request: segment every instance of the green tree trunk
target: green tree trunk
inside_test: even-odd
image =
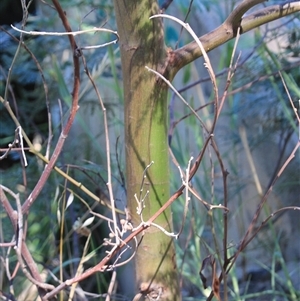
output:
[[[158,82],[154,74],[146,70],[145,65],[158,71],[163,66],[166,56],[162,19],[149,20],[150,16],[158,13],[157,0],[115,0],[114,4],[118,30],[122,64],[125,108],[125,133],[127,200],[134,227],[140,225],[141,217],[137,213],[135,195],[141,200],[149,190],[149,195],[145,199],[145,207],[143,213],[143,217],[145,221],[156,212],[169,197],[169,167],[167,133],[167,87]],[[174,245],[171,238],[154,227],[150,227],[145,233],[134,259],[134,282],[136,286],[134,294],[138,296],[149,294],[154,298],[157,294],[161,294],[160,300],[181,300],[177,276]],[[172,230],[171,210],[167,210],[154,221],[168,231]],[[153,160],[154,164],[148,169],[142,192],[141,185],[145,168]]]
[[[145,65],[163,74],[171,81],[179,69],[203,55],[197,43],[194,41],[176,50],[167,52],[164,42],[164,35],[162,21],[159,17],[149,21],[149,17],[159,13],[158,5],[156,0],[114,0],[114,5],[118,31],[122,64],[125,108],[125,132],[126,166],[127,200],[128,206],[134,227],[139,226],[142,217],[136,212],[137,204],[135,194],[140,201],[149,192],[145,199],[145,208],[143,212],[143,218],[145,222],[169,199],[169,173],[167,133],[167,87],[158,80],[153,73],[147,72]],[[159,296],[159,300],[181,300],[177,277],[174,246],[171,238],[152,226],[146,232],[140,244],[134,260],[134,275],[132,281],[135,285],[132,294],[136,296],[135,301],[148,294],[155,299]],[[271,21],[296,12],[300,9],[296,1],[284,6],[279,5],[265,8],[251,15],[243,17],[248,10],[265,0],[244,0],[228,17],[219,27],[199,38],[205,50],[209,51],[223,44],[236,36],[239,26],[241,34]],[[168,209],[154,221],[168,231],[172,230],[171,211]],[[154,160],[154,164],[147,170],[147,177],[143,180],[143,175],[146,168]],[[144,180],[144,184],[141,192],[141,184]]]

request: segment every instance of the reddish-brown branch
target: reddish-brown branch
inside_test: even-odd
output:
[[[74,77],[73,89],[72,94],[72,105],[69,117],[67,122],[61,133],[60,137],[57,143],[54,151],[38,182],[32,192],[28,197],[22,207],[22,213],[24,214],[28,213],[29,209],[40,193],[44,186],[61,152],[66,139],[68,135],[76,115],[78,108],[78,101],[80,82],[80,67],[79,58],[76,54],[78,50],[75,40],[73,35],[68,35],[69,39],[73,53]],[[67,32],[72,32],[72,31],[65,13],[57,0],[53,0],[53,3],[58,13]]]
[[[298,141],[296,145],[287,160],[286,160],[274,179],[268,190],[267,190],[260,203],[252,220],[250,225],[247,230],[243,238],[242,242],[241,242],[237,251],[230,259],[231,260],[232,258],[232,262],[227,270],[228,272],[236,260],[238,256],[246,247],[252,240],[260,230],[261,228],[265,223],[264,221],[260,227],[258,227],[254,232],[254,228],[259,217],[262,209],[268,198],[268,197],[272,191],[274,186],[276,182],[293,158],[294,158],[297,151],[300,147],[300,141]],[[274,216],[275,215],[271,215],[267,220],[270,220],[268,219]],[[295,209],[298,207],[292,207]],[[280,211],[279,209],[278,212]]]
[[[30,273],[27,272],[31,279],[30,280],[38,284],[38,288],[40,296],[44,296],[46,293],[46,288],[53,288],[50,285],[44,284],[37,267],[29,251],[25,242],[26,231],[26,227],[24,227],[24,231],[20,231],[21,227],[23,228],[23,225],[18,225],[18,222],[22,214],[21,209],[17,211],[13,209],[13,208],[10,204],[8,199],[5,194],[2,187],[0,185],[0,201],[6,212],[10,220],[13,227],[15,233],[15,237],[19,237],[19,244],[16,240],[13,244],[20,257],[19,259],[19,263],[23,262],[21,263],[24,268],[23,257],[26,263],[27,267]],[[16,274],[17,270],[20,266],[16,265],[14,274]],[[17,199],[19,195],[12,195]]]
[[[112,257],[124,247],[129,244],[130,241],[136,237],[145,230],[150,227],[152,222],[170,206],[183,192],[186,186],[182,185],[156,213],[145,223],[140,227],[134,231],[123,241],[121,243],[112,253],[104,258],[95,266],[89,269],[79,276],[75,277],[64,282],[57,286],[54,290],[47,294],[43,300],[47,300],[47,299],[56,295],[60,291],[66,287],[71,285],[74,283],[79,282],[91,276],[97,272],[102,272],[107,269],[107,265]],[[199,167],[202,160],[207,147],[210,141],[213,136],[209,135],[202,150],[200,152],[197,158],[190,171],[189,182],[193,178]]]

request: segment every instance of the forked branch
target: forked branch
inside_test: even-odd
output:
[[[262,0],[252,0],[248,1],[246,0],[239,5],[219,27],[199,38],[206,52],[208,52],[236,37],[237,33],[237,28],[240,27],[240,34],[243,34],[262,25],[278,19],[295,13],[300,11],[300,1],[292,1],[287,3],[270,6],[259,10],[243,18],[242,17],[250,8],[264,1]],[[203,55],[203,54],[197,43],[194,41],[176,50],[168,52],[168,60],[163,75],[171,81],[180,69]]]

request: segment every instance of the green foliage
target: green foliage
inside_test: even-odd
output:
[[[112,214],[81,191],[81,184],[93,193],[107,201],[107,160],[105,152],[103,114],[93,88],[82,67],[79,109],[74,126],[74,131],[69,137],[57,165],[80,183],[77,188],[53,172],[28,217],[27,244],[35,260],[40,263],[46,264],[59,279],[62,270],[70,276],[75,273],[81,260],[85,259],[84,268],[93,267],[105,256],[103,242],[109,231],[100,218],[87,227],[91,237],[77,233],[73,226],[79,220],[83,224],[91,215],[91,209],[107,217]],[[217,127],[216,143],[221,146],[221,156],[229,173],[229,236],[237,230],[240,239],[246,230],[243,213],[248,203],[257,201],[257,196],[247,195],[244,190],[252,179],[244,178],[241,168],[240,152],[243,147],[239,131],[240,126],[246,123],[248,127],[257,127],[257,131],[248,137],[251,151],[255,152],[266,140],[270,143],[280,135],[289,141],[296,137],[298,128],[281,80],[277,72],[279,68],[295,104],[299,106],[299,68],[295,68],[288,58],[295,57],[299,54],[299,43],[297,27],[293,25],[288,33],[289,45],[275,53],[265,42],[255,49],[249,50],[252,54],[244,61],[249,53],[243,54],[231,84],[233,95],[228,96],[226,110],[221,117],[226,119],[226,126]],[[183,230],[176,245],[177,264],[183,281],[183,291],[188,291],[189,300],[207,300],[210,288],[204,289],[199,274],[204,259],[210,255],[216,258],[220,270],[222,262],[222,241],[226,233],[223,209],[207,210],[201,201],[192,195],[189,203],[183,194],[172,206],[175,233]],[[126,193],[122,176],[124,170],[123,115],[124,107],[119,48],[111,46],[107,48],[84,51],[85,63],[102,95],[106,109],[110,134],[113,188],[117,206],[124,207]],[[287,239],[284,232],[278,234],[274,225],[269,222],[264,232],[254,241],[250,251],[264,248],[268,264],[260,257],[254,263],[270,276],[270,288],[257,293],[250,278],[242,282],[243,276],[239,268],[234,267],[229,273],[228,296],[233,300],[253,300],[259,298],[279,296],[283,300],[296,300],[299,295],[287,269],[288,261],[283,252],[283,242]],[[14,108],[25,131],[32,137],[42,134],[42,153],[46,152],[48,133],[48,120],[45,103],[45,92],[41,75],[28,52],[22,49],[18,56],[9,82],[1,75],[0,95],[4,95],[6,87],[11,87],[13,93],[9,93],[9,102],[17,101]],[[66,122],[71,103],[72,66],[70,62],[72,54],[66,37],[39,37],[29,39],[25,37],[25,42],[41,63],[49,91],[48,96],[52,112],[54,138],[50,148],[51,153],[62,125]],[[171,122],[178,122],[173,133],[170,146],[177,161],[172,167],[170,175],[165,176],[164,161],[158,150],[158,161],[149,170],[149,176],[159,174],[161,182],[167,182],[158,199],[167,199],[169,192],[166,188],[171,182],[171,194],[182,185],[177,163],[185,173],[191,155],[195,158],[204,146],[206,137],[198,119],[189,115],[190,111],[173,98],[170,103]],[[61,0],[74,29],[84,29],[105,24],[111,28],[115,28],[113,7],[110,1],[73,1]],[[220,167],[213,150],[210,146],[191,185],[204,201],[216,205],[223,204],[224,198]],[[28,157],[29,165],[26,170],[17,164],[1,174],[1,183],[16,192],[20,192],[21,200],[25,200],[35,185],[44,168],[38,158]],[[55,11],[42,8],[44,17],[37,17],[29,27],[44,30],[55,27],[59,31],[63,31]],[[0,145],[5,146],[13,140],[15,126],[5,109],[1,106]],[[84,282],[84,286],[99,293],[106,293],[110,275],[99,273],[91,280]],[[6,71],[11,64],[17,43],[8,38],[0,57],[2,67]],[[78,45],[97,45],[111,39],[111,35],[91,33],[77,38]],[[219,56],[215,56],[214,64],[218,71],[229,66],[233,45],[230,41]],[[273,191],[297,190],[297,175],[291,171]],[[189,90],[182,95],[195,110],[202,104],[198,85],[194,90]],[[199,77],[193,70],[198,68],[189,64],[183,71],[180,84],[185,85]],[[13,233],[7,217],[1,214],[1,224],[4,241],[8,241]],[[168,25],[166,29],[167,45],[177,42],[180,35],[176,27]],[[203,122],[209,124],[213,116],[213,106],[198,110]],[[195,4],[199,11],[209,11],[219,3],[215,1],[203,1]],[[244,40],[240,48],[245,49],[258,44],[263,37],[258,33],[253,39]],[[228,256],[233,255],[238,245],[237,237],[232,234],[228,242]],[[206,103],[214,96],[210,85],[201,87]],[[147,90],[154,83],[150,80],[147,89],[143,87],[139,96],[139,104],[144,100]],[[152,141],[164,139],[160,128],[153,132]],[[188,10],[187,1],[181,1],[178,5],[184,16]],[[245,91],[234,93],[235,89],[248,84],[252,81],[252,85]],[[284,272],[286,283],[282,284],[277,273],[279,268]],[[70,193],[75,195],[70,207],[66,208]],[[135,186],[136,193],[140,190],[141,174]],[[281,154],[273,164],[282,163],[285,158]],[[265,207],[265,215],[271,214],[273,208]],[[18,259],[12,255],[11,263],[14,267]],[[151,115],[149,125],[152,126],[152,116],[156,121],[158,115]],[[275,167],[270,169],[270,177],[276,173]],[[246,262],[249,258],[246,252],[241,259]],[[150,162],[143,158],[143,169]],[[224,76],[217,79],[221,83],[227,81]],[[24,276],[20,273],[18,281],[22,282]],[[132,169],[136,174],[140,167]],[[234,197],[238,201],[232,205]],[[63,221],[58,222],[58,214]],[[258,76],[265,77],[257,81]],[[143,73],[136,80],[141,80]],[[188,208],[188,215],[183,214]]]

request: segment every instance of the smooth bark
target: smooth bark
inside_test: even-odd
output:
[[[135,195],[141,201],[149,190],[144,203],[143,217],[146,222],[169,198],[169,181],[167,127],[167,87],[158,81],[154,74],[147,71],[145,65],[156,70],[160,69],[166,58],[162,20],[149,20],[150,16],[158,13],[157,1],[152,0],[115,0],[114,3],[118,30],[123,74],[125,119],[126,167],[127,196],[128,206],[134,227],[138,226],[141,222],[141,216],[137,213]],[[176,271],[175,254],[172,239],[155,227],[149,227],[144,236],[138,236],[141,242],[134,260],[134,272],[135,294],[137,299],[147,295],[154,297],[160,295],[159,300],[181,300]],[[169,208],[154,221],[168,231],[172,230],[172,222]],[[149,168],[141,192],[141,186],[145,169],[152,161],[155,163]]]

